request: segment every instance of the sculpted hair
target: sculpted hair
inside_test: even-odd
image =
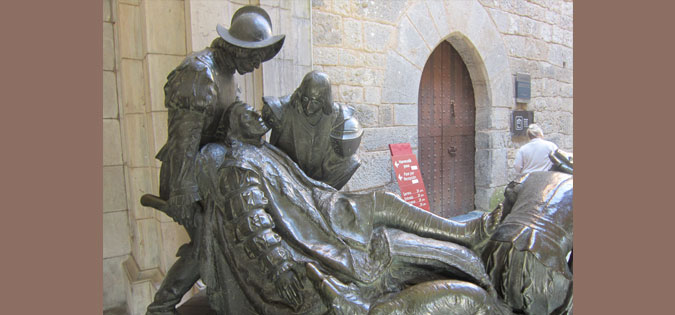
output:
[[[291,101],[295,100],[299,101],[300,94],[303,94],[305,89],[307,89],[312,81],[319,84],[322,88],[323,105],[322,110],[325,115],[329,115],[332,114],[333,108],[333,100],[330,80],[327,74],[315,70],[306,74],[302,80],[300,88],[295,91],[291,97]]]

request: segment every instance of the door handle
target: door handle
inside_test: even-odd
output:
[[[451,156],[455,156],[456,155],[456,151],[457,151],[455,146],[450,146],[452,147],[448,148],[448,152]]]
[[[455,117],[455,101],[454,99],[450,101],[451,108],[450,108],[451,110],[451,116]]]

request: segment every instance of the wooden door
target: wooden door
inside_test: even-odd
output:
[[[419,159],[422,176],[425,184],[432,212],[445,217],[450,217],[474,210],[474,198],[475,114],[474,98],[472,84],[467,68],[458,53],[448,42],[444,41],[433,51],[424,68],[420,84],[418,108],[418,119]]]

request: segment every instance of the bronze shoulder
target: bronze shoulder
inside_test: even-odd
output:
[[[167,82],[164,87],[165,95],[165,106],[170,109],[183,109],[200,112],[209,112],[213,110],[218,98],[217,96],[218,90],[215,82],[214,71],[215,67],[212,52],[208,49],[192,54],[185,58],[181,64],[168,75]]]

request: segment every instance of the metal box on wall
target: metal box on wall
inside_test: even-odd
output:
[[[529,124],[534,123],[534,115],[533,111],[512,111],[512,124],[511,129],[514,136],[518,136],[525,135]]]

